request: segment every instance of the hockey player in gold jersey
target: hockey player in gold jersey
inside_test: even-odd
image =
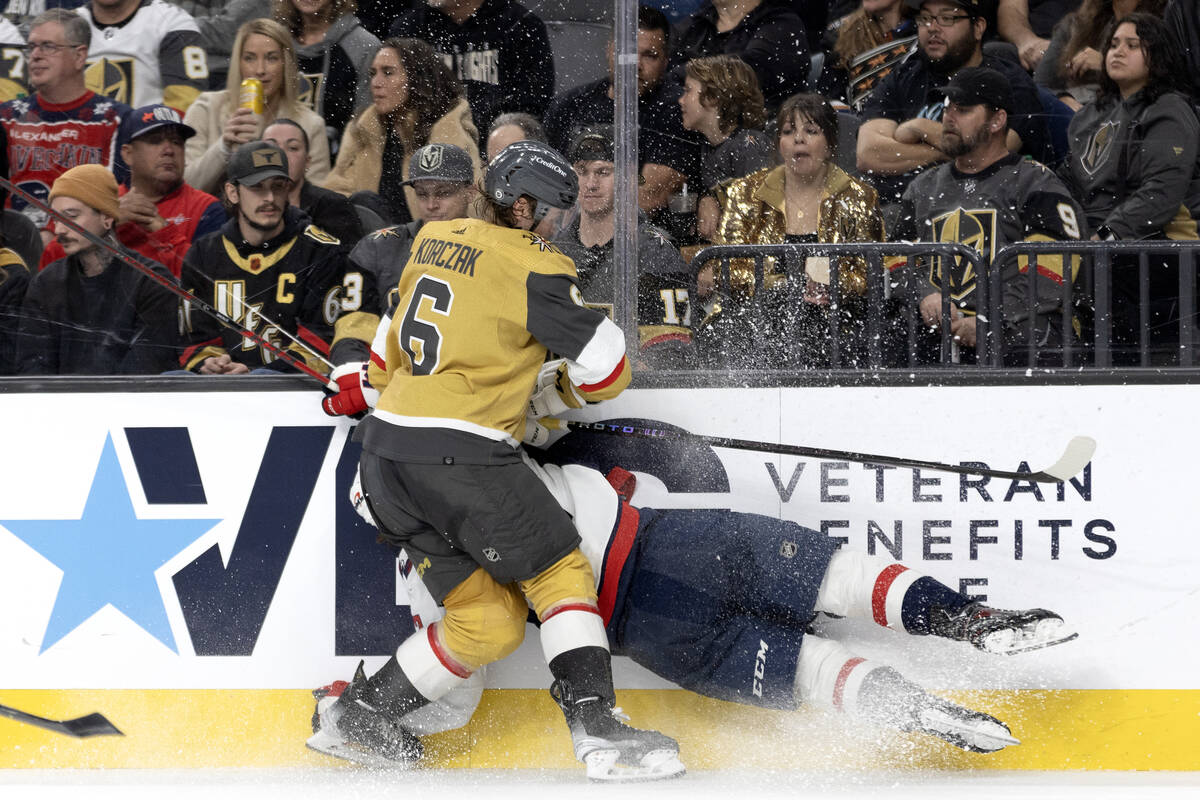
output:
[[[427,223],[418,234],[394,294],[398,301],[379,325],[368,366],[345,365],[332,375],[342,389],[323,403],[328,413],[362,413],[378,391],[375,409],[362,425],[361,483],[383,538],[405,549],[446,616],[402,643],[388,662],[368,679],[360,669],[338,701],[318,711],[310,748],[373,765],[404,766],[420,759],[420,741],[399,725],[399,718],[461,685],[475,670],[512,652],[522,642],[529,606],[539,616],[544,654],[555,680],[550,692],[564,712],[577,754],[591,779],[611,781],[673,777],[683,772],[676,742],[662,734],[630,728],[615,718],[610,656],[591,569],[572,521],[529,466],[519,446],[528,414],[547,415],[616,396],[631,381],[623,334],[607,317],[582,305],[574,264],[538,232],[575,201],[578,182],[567,160],[547,146],[523,140],[502,150],[487,168],[483,211],[488,220],[465,219]]]

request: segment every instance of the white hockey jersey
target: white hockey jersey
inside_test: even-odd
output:
[[[143,0],[137,11],[122,24],[99,27],[92,18],[90,6],[85,5],[77,11],[91,23],[92,35],[85,80],[89,89],[135,108],[163,102],[183,113],[201,91],[207,90],[209,76],[206,52],[201,43],[199,29],[193,17],[179,7],[160,0]]]
[[[16,25],[6,17],[0,17],[0,102],[5,102],[27,94],[25,82],[26,75],[25,64],[25,56],[22,47],[25,41]]]

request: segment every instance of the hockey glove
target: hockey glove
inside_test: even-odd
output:
[[[546,447],[557,434],[565,431],[565,427],[561,420],[551,417],[546,417],[539,419],[532,417],[526,417],[525,432],[521,442],[525,444],[540,448]]]
[[[528,407],[528,416],[539,418],[556,415],[571,409],[581,408],[586,402],[578,395],[569,379],[565,359],[559,359],[545,363],[540,371]]]
[[[339,390],[322,399],[322,409],[330,416],[349,416],[359,420],[378,403],[379,392],[372,387],[367,377],[368,362],[349,362],[335,368],[329,377],[338,384]]]

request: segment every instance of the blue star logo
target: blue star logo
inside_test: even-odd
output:
[[[64,572],[40,651],[44,652],[109,604],[172,650],[178,652],[166,612],[165,604],[153,573],[222,520],[209,519],[140,519],[136,516],[110,434],[106,440],[81,519],[75,520],[0,520],[8,530]]]

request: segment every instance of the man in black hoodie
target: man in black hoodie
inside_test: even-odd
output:
[[[334,363],[351,359],[346,350],[360,350],[360,361],[378,325],[378,317],[359,309],[377,307],[371,276],[350,270],[339,240],[314,225],[287,200],[291,185],[286,154],[273,143],[255,141],[242,145],[230,159],[223,195],[231,218],[221,230],[192,245],[184,261],[181,278],[183,288],[258,335],[306,360],[311,367],[320,371],[326,367],[312,356],[312,350],[327,354]],[[288,371],[289,367],[257,342],[217,323],[210,315],[194,312],[185,301],[183,318],[185,347],[179,361],[183,368],[206,375],[242,374],[260,370]],[[302,347],[289,336],[304,342]]]
[[[88,374],[156,374],[171,367],[178,343],[175,295],[135,269],[123,264],[110,252],[57,221],[52,223],[55,237],[66,254],[32,278],[22,309],[17,351],[19,373],[27,375]],[[49,192],[51,208],[94,236],[116,243],[112,231],[120,214],[117,183],[110,170],[98,164],[83,164],[66,171],[56,179]],[[144,263],[168,281],[174,280],[163,266],[143,258]]]
[[[811,64],[808,49],[808,36],[803,22],[787,0],[708,0],[688,19],[681,22],[673,37],[671,69],[681,71],[689,60],[722,54],[739,57],[755,70],[769,113],[773,113],[789,95],[804,91]],[[675,77],[682,83],[681,72]]]
[[[453,72],[465,86],[476,130],[488,132],[493,119],[502,112],[527,112],[539,117],[552,96],[555,76],[552,52],[545,22],[514,0],[427,0],[423,4],[418,2],[394,21],[389,36],[423,39],[447,60]]]

